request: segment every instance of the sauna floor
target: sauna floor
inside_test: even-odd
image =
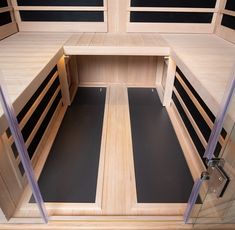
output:
[[[102,132],[104,109],[105,104],[106,88],[79,88],[72,104],[66,112],[63,120],[40,177],[38,182],[43,198],[45,202],[59,202],[82,203],[95,203],[98,169],[99,165],[100,149]]]
[[[183,215],[193,185],[193,181],[166,110],[162,107],[155,89],[148,88],[144,89],[128,88],[124,85],[112,85],[102,90],[102,99],[98,100],[98,104],[96,110],[82,108],[87,102],[79,94],[87,88],[79,88],[73,103],[68,109],[63,120],[54,143],[39,179],[39,185],[45,202],[81,202],[76,206],[72,206],[61,214],[56,207],[48,203],[51,212],[63,215],[71,210],[72,215],[175,215]],[[95,196],[98,192],[98,209],[87,205],[86,202],[95,202]],[[89,116],[94,121],[87,122],[85,117]],[[100,93],[100,87],[92,89]],[[79,129],[80,125],[84,129]],[[99,180],[97,185],[97,176]]]

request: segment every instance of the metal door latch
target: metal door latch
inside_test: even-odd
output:
[[[215,158],[207,162],[208,168],[207,170],[209,175],[210,179],[208,182],[209,192],[211,193],[215,193],[218,198],[222,197],[229,183],[229,178],[223,168],[225,163],[224,159]]]

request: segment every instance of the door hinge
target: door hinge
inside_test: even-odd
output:
[[[224,170],[224,167],[225,163],[224,159],[215,158],[210,160],[207,163],[208,166],[207,171],[209,175],[208,186],[210,194],[211,193],[215,193],[218,198],[222,197],[229,183],[229,178],[227,174]]]

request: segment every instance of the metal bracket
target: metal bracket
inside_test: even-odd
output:
[[[207,162],[208,166],[207,172],[208,172],[210,179],[208,182],[209,192],[211,193],[215,193],[218,198],[222,197],[227,187],[229,182],[229,178],[223,168],[225,163],[224,159],[215,158],[213,159],[212,159]]]
[[[210,160],[207,159],[207,162],[206,162],[208,166],[208,167],[212,167],[219,166],[223,168],[225,164],[225,160],[222,158],[213,158]]]

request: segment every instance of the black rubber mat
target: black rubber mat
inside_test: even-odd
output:
[[[106,88],[79,88],[73,103],[68,109],[63,120],[54,143],[39,179],[39,185],[43,198],[45,202],[62,202],[85,203],[94,203],[95,201],[97,181],[99,161],[101,140],[105,102]]]
[[[137,193],[137,199],[139,203],[187,203],[191,191],[193,186],[193,180],[185,159],[181,148],[166,109],[162,105],[155,89],[129,88],[128,91],[131,123],[135,170]]]

